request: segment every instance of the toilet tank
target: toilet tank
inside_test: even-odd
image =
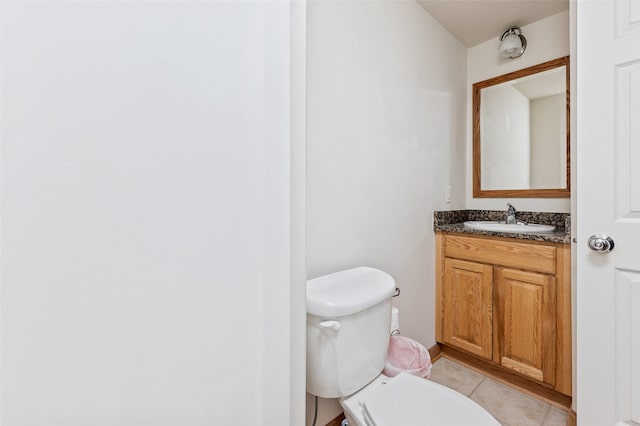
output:
[[[308,280],[307,285],[307,392],[325,398],[336,398],[350,395],[366,385],[379,375],[384,367],[389,342],[390,320],[393,294],[395,290],[395,283],[392,277],[383,271],[367,267],[360,267]]]

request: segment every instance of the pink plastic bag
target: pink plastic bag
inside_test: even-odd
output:
[[[383,373],[389,377],[393,377],[402,372],[422,377],[430,377],[432,363],[428,351],[418,342],[412,339],[397,335],[390,337],[387,359]]]

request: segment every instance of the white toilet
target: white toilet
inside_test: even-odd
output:
[[[489,413],[470,399],[459,393],[429,380],[403,373],[393,378],[382,375],[388,349],[392,299],[396,284],[391,276],[382,271],[367,267],[360,267],[312,279],[307,282],[307,392],[325,398],[339,398],[350,426],[418,426],[422,425],[453,426],[496,426],[500,424]]]

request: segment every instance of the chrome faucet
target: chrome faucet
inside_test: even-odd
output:
[[[508,208],[506,215],[506,223],[509,224],[516,224],[517,222],[516,217],[516,213],[517,213],[515,208],[512,204],[508,203],[507,202]]]

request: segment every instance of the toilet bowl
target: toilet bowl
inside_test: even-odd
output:
[[[360,267],[312,279],[307,282],[307,392],[325,398],[339,398],[344,409],[351,426],[418,426],[423,425],[446,426],[495,426],[500,425],[491,415],[473,401],[459,393],[423,378],[402,373],[393,378],[386,377],[382,373],[388,350],[392,299],[395,289],[395,282],[391,276],[382,271],[367,267]]]
[[[340,403],[349,422],[349,426],[417,426],[421,425],[448,426],[497,426],[501,424],[483,408],[473,401],[460,393],[432,381],[404,373],[400,373],[397,377],[391,378],[381,375],[368,385],[356,393],[340,399]]]

